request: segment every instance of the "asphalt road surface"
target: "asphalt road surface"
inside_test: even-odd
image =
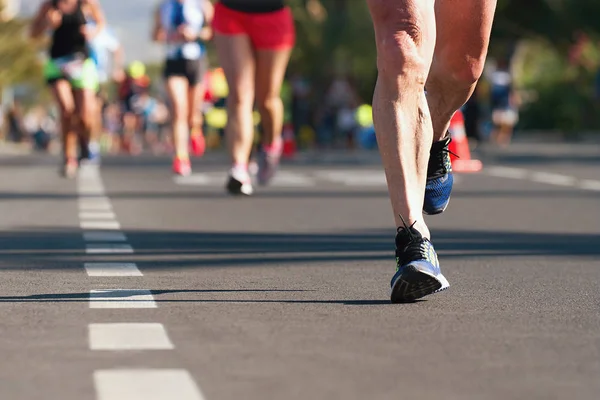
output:
[[[195,174],[185,179],[173,179],[168,158],[106,158],[100,170],[86,169],[77,181],[58,178],[56,160],[46,156],[0,156],[0,400],[40,399],[77,400],[451,399],[598,399],[600,388],[600,148],[596,145],[517,145],[506,151],[488,152],[483,173],[459,176],[449,210],[441,216],[427,218],[450,290],[413,304],[389,305],[389,281],[394,273],[392,216],[378,162],[351,156],[286,163],[274,185],[245,200],[224,195],[225,160],[213,155],[195,163]]]

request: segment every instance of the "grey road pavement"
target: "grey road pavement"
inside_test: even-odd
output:
[[[225,162],[219,155],[196,161],[192,177],[174,179],[167,158],[106,158],[100,170],[86,169],[77,181],[59,179],[55,160],[47,156],[17,155],[0,157],[0,399],[114,400],[361,399],[597,399],[600,387],[600,148],[596,145],[521,145],[505,150],[483,150],[484,172],[459,176],[450,208],[443,215],[427,218],[450,290],[412,304],[391,305],[388,298],[389,281],[394,271],[392,218],[383,178],[376,157],[336,155],[287,162],[272,187],[260,189],[254,198],[231,198],[224,194]]]

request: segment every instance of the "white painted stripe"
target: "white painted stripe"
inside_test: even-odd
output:
[[[98,400],[201,400],[205,399],[188,371],[179,369],[114,369],[112,370],[99,370],[94,372],[94,382]]]
[[[487,174],[492,176],[504,178],[519,179],[524,179],[528,177],[528,171],[523,169],[495,166],[488,168],[484,170]]]
[[[85,263],[84,266],[88,276],[95,277],[134,277],[143,276],[142,272],[140,271],[135,263]]]
[[[101,184],[101,177],[98,171],[83,171],[80,169],[78,177],[78,180],[79,184],[95,183],[100,182]]]
[[[576,179],[570,176],[556,174],[552,173],[542,172],[531,172],[531,180],[539,183],[543,183],[560,186],[572,186],[576,183]]]
[[[79,194],[87,193],[85,194],[94,193],[101,193],[105,191],[105,189],[101,181],[86,181],[88,182],[81,183],[77,186],[77,190]]]
[[[156,308],[157,306],[152,294],[149,290],[125,289],[107,289],[105,290],[91,290],[89,307],[93,309],[111,309],[134,308]]]
[[[80,168],[78,176],[78,180],[80,181],[84,181],[95,180],[100,179],[100,174],[98,169],[94,170],[89,169],[87,170],[82,169],[84,168]]]
[[[185,177],[178,176],[174,177],[174,181],[178,184],[183,185],[206,185],[210,184],[214,182],[214,177],[211,177],[206,174],[192,174],[192,175]],[[221,181],[225,181],[226,177],[222,176]]]
[[[129,245],[123,244],[87,244],[86,247],[86,254],[133,254],[134,252],[133,248]]]
[[[579,188],[586,190],[596,191],[600,191],[600,181],[590,180],[581,180],[578,185]]]
[[[174,346],[169,338],[163,325],[159,323],[95,323],[88,326],[88,332],[89,346],[91,350],[111,350],[115,351],[126,350],[166,350],[173,349]]]
[[[92,186],[82,186],[78,188],[78,193],[82,195],[99,195],[104,194],[105,190],[103,186],[101,185],[96,185]]]
[[[81,202],[79,203],[79,207],[80,211],[110,211],[112,210],[112,206],[108,200],[105,202]]]
[[[281,171],[275,175],[271,183],[272,186],[283,187],[303,187],[310,186],[314,185],[314,181],[309,177],[305,175],[282,171]]]
[[[99,231],[93,231],[89,232],[84,232],[83,235],[84,240],[90,242],[122,242],[128,240],[125,234],[121,232],[113,232],[109,231],[105,232]]]
[[[79,218],[82,219],[102,220],[106,220],[115,219],[116,217],[114,213],[115,212],[107,211],[83,211],[79,213]]]
[[[341,183],[347,186],[377,186],[386,185],[386,179],[383,171],[372,171],[350,170],[335,170],[333,171],[321,171],[315,174],[318,178],[337,183]]]
[[[121,228],[120,224],[116,221],[80,221],[80,225],[81,229],[88,230],[120,230]]]
[[[349,186],[382,186],[387,184],[387,182],[384,174],[378,176],[366,177],[362,177],[348,178],[343,181],[344,185]]]

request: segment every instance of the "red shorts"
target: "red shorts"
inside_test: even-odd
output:
[[[215,4],[215,12],[212,26],[216,33],[224,35],[247,35],[256,49],[263,50],[282,50],[291,49],[295,43],[295,30],[293,17],[290,9],[287,7],[279,11],[264,13],[249,13],[233,10],[219,3]]]

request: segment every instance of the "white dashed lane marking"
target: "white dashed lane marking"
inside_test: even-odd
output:
[[[113,210],[109,199],[105,197],[101,197],[99,198],[84,198],[79,200],[79,207],[80,211],[108,211]]]
[[[560,186],[574,186],[578,180],[576,178],[569,176],[562,175],[544,172],[532,172],[530,178],[533,182],[543,183]]]
[[[188,371],[177,369],[116,369],[114,370],[99,370],[94,373],[94,381],[98,400],[205,400]]]
[[[173,369],[115,369],[94,371],[94,381],[98,400],[204,400],[200,390],[189,373],[185,370]],[[86,254],[97,255],[120,254],[134,254],[134,248],[129,245],[114,212],[109,198],[105,194],[98,167],[81,169],[78,182],[79,200],[78,204],[80,225],[83,238],[86,243]],[[105,322],[88,324],[88,338],[90,351],[135,351],[172,350],[174,346],[170,339],[164,326],[159,323],[134,323],[122,322],[114,323]],[[96,289],[89,292],[89,309],[125,309],[158,308],[150,290],[128,289]],[[88,276],[99,278],[114,277],[123,278],[144,276],[135,263],[113,262],[89,262],[83,264]],[[300,187],[305,182],[301,179],[293,179],[284,175],[284,179]]]
[[[143,276],[142,272],[140,271],[135,263],[99,263],[85,263],[84,265],[87,275],[91,277],[138,277]]]
[[[89,307],[93,309],[113,309],[136,308],[156,308],[157,305],[152,294],[149,290],[129,289],[105,289],[103,290],[94,290],[90,291],[90,300]]]
[[[526,179],[528,175],[528,171],[520,169],[515,168],[503,167],[491,167],[484,170],[488,175],[498,177],[504,178],[519,179]]]
[[[356,187],[377,187],[381,186],[385,187],[386,183],[385,176],[382,170],[323,170],[315,173],[307,172],[296,172],[281,170],[275,176],[270,186],[282,188],[309,187],[315,186],[321,183],[330,183]],[[211,172],[199,173],[186,177],[174,177],[174,183],[187,186],[210,186],[214,187],[223,185],[226,179],[223,173]]]
[[[91,350],[106,350],[110,351],[137,350],[169,350],[174,348],[163,325],[159,323],[95,323],[88,326],[89,342],[89,346]]]
[[[79,218],[82,220],[114,220],[116,217],[113,211],[83,211],[79,213]]]
[[[84,230],[121,230],[121,225],[116,221],[80,221],[80,228]]]
[[[578,185],[581,189],[593,191],[600,191],[600,181],[590,180],[581,180]]]
[[[525,169],[496,166],[485,168],[483,172],[490,176],[512,179],[519,179],[556,186],[567,187],[571,187],[588,191],[600,191],[600,181],[584,179],[579,179],[575,177],[567,175],[537,171],[530,171]]]
[[[87,244],[86,247],[86,253],[89,254],[133,254],[134,252],[133,248],[129,245],[123,244]]]

